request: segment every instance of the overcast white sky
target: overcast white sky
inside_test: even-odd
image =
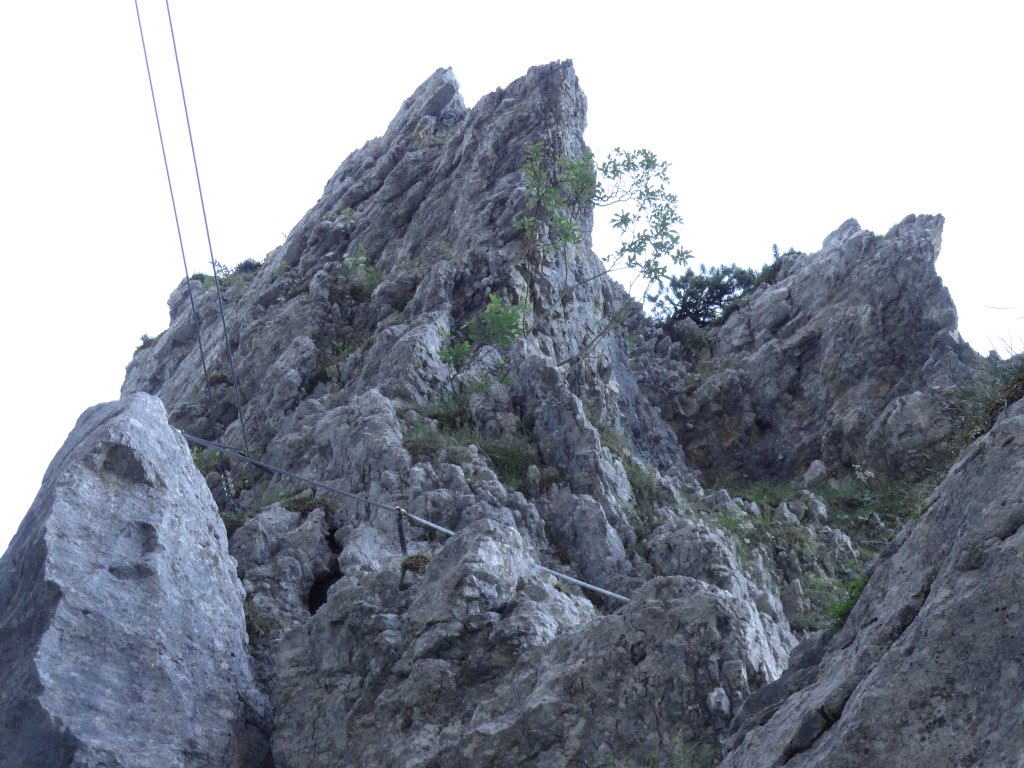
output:
[[[651,148],[670,163],[685,225],[682,236],[698,261],[756,266],[771,258],[771,244],[812,252],[847,217],[881,233],[909,213],[943,213],[947,221],[939,269],[958,306],[963,334],[980,350],[1024,343],[1024,267],[1018,230],[1024,203],[1022,6],[1007,2],[787,2],[617,3],[520,0],[512,6],[450,1],[367,3],[175,0],[172,7],[216,257],[227,265],[266,255],[316,200],[330,175],[349,152],[382,133],[404,99],[438,67],[453,66],[468,104],[525,73],[530,65],[571,57],[590,102],[588,141],[600,156],[614,146]],[[166,298],[183,274],[159,151],[133,3],[56,0],[47,3],[5,2],[0,9],[0,208],[8,297],[0,306],[4,350],[3,445],[4,508],[0,510],[0,549],[4,549],[36,493],[46,466],[86,406],[117,398],[124,368],[143,333],[157,334],[167,325]],[[191,179],[162,0],[140,0],[193,271],[209,271]]]

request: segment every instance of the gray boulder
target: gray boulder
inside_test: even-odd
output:
[[[877,567],[842,630],[828,640],[818,638],[794,657],[801,659],[779,681],[749,700],[737,717],[736,745],[721,768],[766,768],[770,766],[848,768],[873,765],[1002,767],[1024,765],[1024,712],[1019,705],[1024,678],[1024,609],[1024,401],[1018,401],[1005,412],[990,432],[966,449],[930,498],[926,513],[891,545],[891,553]]]
[[[124,766],[209,768],[267,766],[268,705],[254,684],[249,664],[241,588],[227,546],[225,531],[207,487],[194,469],[186,442],[168,426],[164,409],[156,398],[142,394],[87,410],[48,469],[40,492],[0,564],[0,765],[32,768]]]

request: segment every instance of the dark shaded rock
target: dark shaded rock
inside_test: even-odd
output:
[[[247,522],[231,537],[230,550],[238,564],[238,573],[246,594],[247,621],[257,675],[262,684],[267,684],[281,635],[289,626],[306,621],[322,602],[322,598],[314,595],[318,584],[326,586],[336,580],[340,574],[335,555],[331,550],[331,541],[324,509],[316,508],[305,517],[275,504]]]
[[[21,768],[68,766],[178,766],[247,768],[266,764],[269,714],[265,698],[256,690],[249,665],[241,591],[220,518],[182,438],[168,427],[163,407],[157,399],[140,393],[120,402],[96,406],[85,413],[46,472],[41,490],[0,566],[0,763]]]
[[[408,575],[409,589],[399,590],[401,556],[393,556],[385,569],[362,578],[357,584],[343,579],[329,592],[326,604],[304,625],[288,630],[283,639],[272,690],[276,719],[274,754],[279,768],[349,765],[430,765],[445,744],[460,739],[475,708],[493,695],[495,683],[528,648],[548,643],[556,634],[595,616],[587,600],[556,590],[549,576],[543,576],[516,529],[483,520],[465,528],[429,559],[423,575]]]
[[[788,257],[776,282],[757,291],[720,328],[709,334],[711,357],[680,391],[661,391],[662,412],[670,419],[692,462],[719,477],[795,477],[819,459],[834,470],[859,465],[901,480],[922,477],[950,454],[954,423],[945,408],[955,387],[966,382],[981,360],[956,333],[956,309],[935,270],[943,221],[942,216],[909,216],[882,238],[862,229],[851,219],[826,238],[820,253]]]
[[[1017,766],[1024,756],[1024,713],[1016,706],[1024,680],[1024,607],[1024,402],[1011,405],[990,432],[966,449],[930,498],[926,513],[895,541],[892,553],[878,565],[843,629],[828,641],[820,661],[786,672],[773,688],[785,697],[758,696],[761,714],[740,717],[742,741],[721,765],[725,768],[778,766],[839,768],[869,765]]]

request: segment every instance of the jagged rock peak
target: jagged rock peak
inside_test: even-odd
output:
[[[663,406],[694,463],[720,477],[796,477],[819,459],[834,471],[858,465],[905,480],[920,477],[949,459],[954,424],[944,406],[950,394],[976,371],[981,360],[958,335],[956,309],[934,266],[941,244],[942,216],[910,215],[881,238],[850,219],[825,238],[822,250],[812,255],[787,255],[775,280],[759,289],[720,326],[704,332],[705,355],[699,366],[706,372],[678,386],[669,384],[661,401],[677,402],[675,415]]]

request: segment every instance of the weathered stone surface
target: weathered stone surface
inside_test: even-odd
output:
[[[799,677],[774,685],[796,640],[821,625],[807,619],[811,599],[850,574],[862,557],[840,525],[849,509],[830,513],[812,483],[845,475],[854,463],[883,475],[915,476],[946,447],[951,423],[940,409],[948,390],[970,371],[975,356],[955,337],[955,312],[934,271],[941,217],[910,217],[881,239],[847,221],[814,256],[789,259],[775,284],[760,289],[717,331],[677,322],[670,335],[653,325],[618,285],[608,280],[589,243],[590,210],[570,211],[584,242],[538,249],[516,223],[532,211],[522,171],[529,145],[543,140],[552,158],[582,156],[585,100],[568,61],[539,67],[466,110],[451,71],[436,71],[405,103],[385,133],[345,159],[311,210],[257,271],[228,285],[225,341],[212,291],[197,294],[199,325],[213,378],[209,405],[183,286],[171,297],[171,328],[131,361],[123,392],[149,391],[164,399],[174,425],[237,445],[243,438],[225,353],[233,351],[251,453],[265,461],[355,494],[303,515],[264,505],[263,498],[293,498],[293,482],[231,466],[223,500],[253,519],[234,534],[259,677],[269,683],[276,709],[274,748],[278,768],[323,765],[592,765],[607,761],[680,761],[679,735],[714,747],[751,693],[768,684],[751,709],[763,723],[816,673],[821,656],[798,650]],[[806,490],[764,506],[702,490],[682,448],[713,476],[802,476],[813,465]],[[493,296],[522,308],[522,338],[510,343],[470,337],[467,327]],[[630,596],[627,607],[555,584],[536,570],[541,563]],[[407,523],[405,560],[396,527],[398,506],[457,532],[452,541]],[[623,327],[604,332],[614,316]]]
[[[646,541],[647,559],[658,576],[686,576],[717,587],[738,599],[738,610],[745,613],[749,625],[757,627],[758,635],[765,638],[766,679],[775,680],[786,666],[789,651],[795,644],[780,597],[776,579],[761,559],[742,565],[735,544],[723,532],[715,531],[702,524],[683,518],[676,518],[659,527]]]
[[[843,629],[826,643],[811,661],[785,674],[770,692],[760,693],[738,719],[740,742],[722,764],[723,768],[763,768],[770,766],[849,768],[868,765],[1015,766],[1024,762],[1024,714],[1017,705],[1024,680],[1024,464],[1024,401],[1010,406],[990,432],[966,449],[930,498],[926,513],[893,543],[890,554],[877,567]]]
[[[355,586],[335,585],[325,606],[306,624],[285,635],[273,688],[276,723],[273,752],[280,768],[345,764],[357,765],[584,765],[614,755],[640,759],[665,757],[693,734],[710,743],[727,728],[731,712],[752,691],[778,674],[778,657],[758,620],[753,620],[745,602],[701,581],[680,577],[654,579],[637,592],[627,606],[598,619],[587,601],[553,587],[513,528],[482,520],[461,531],[433,556],[423,575],[406,591],[398,590],[398,563]]]
[[[881,238],[849,220],[827,238],[819,253],[787,257],[776,283],[756,291],[747,305],[732,314],[721,328],[709,333],[710,358],[701,363],[705,374],[697,375],[674,392],[663,389],[658,399],[694,464],[719,476],[796,477],[818,458],[834,470],[857,464],[902,480],[922,476],[949,453],[954,425],[945,408],[952,388],[966,381],[981,360],[956,333],[956,309],[934,268],[943,226],[942,216],[909,216]]]
[[[770,678],[773,661],[769,643],[743,610],[743,604],[716,588],[689,578],[675,577],[649,580],[626,607],[557,638],[547,646],[530,651],[474,714],[466,738],[442,752],[445,765],[531,765],[556,767],[599,764],[613,757],[640,765],[649,760],[663,765],[687,753],[687,740],[695,738],[715,746],[714,735],[726,729],[731,708]]]
[[[238,565],[238,573],[245,591],[247,619],[257,676],[264,685],[268,681],[281,635],[289,627],[305,621],[322,603],[323,597],[317,588],[322,585],[323,589],[337,578],[339,567],[334,553],[324,510],[318,507],[304,517],[277,504],[247,522],[230,539],[230,550]]]
[[[285,633],[272,690],[276,719],[274,752],[278,767],[354,765],[431,765],[446,743],[459,740],[474,709],[492,696],[495,682],[529,648],[546,644],[556,635],[595,616],[590,602],[555,589],[550,576],[544,576],[516,530],[487,520],[468,525],[432,556],[423,575],[409,575],[409,589],[399,590],[400,556],[393,556],[387,569],[364,577],[357,585],[342,579],[330,592],[326,603],[308,623]]]
[[[98,405],[85,413],[46,472],[41,491],[0,564],[0,763],[6,766],[52,768],[56,766],[249,767],[267,764],[267,700],[256,690],[249,665],[241,589],[212,497],[193,466],[186,442],[168,427],[163,407],[157,399],[140,393],[120,402]]]

